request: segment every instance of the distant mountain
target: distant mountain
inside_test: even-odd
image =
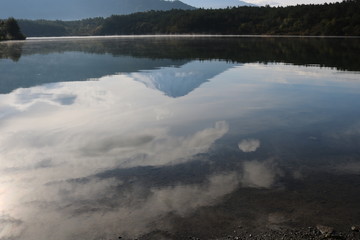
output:
[[[242,1],[238,0],[193,0],[181,0],[185,3],[188,4],[197,8],[210,8],[214,9],[231,7],[244,6],[256,6],[256,5]]]
[[[59,20],[74,20],[98,17],[106,17],[118,14],[128,14],[136,12],[155,10],[186,9],[195,9],[193,7],[177,0],[173,1],[157,0],[64,0],[60,1],[40,0],[1,0],[0,15],[0,19],[3,18],[13,17],[17,19],[36,19]]]

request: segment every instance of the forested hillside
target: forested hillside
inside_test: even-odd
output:
[[[58,21],[31,21],[23,20],[19,22],[24,33],[28,36],[53,36],[76,35],[100,35],[145,34],[259,34],[297,35],[344,36],[360,36],[360,0],[348,0],[340,3],[336,3],[319,5],[303,5],[284,7],[251,7],[247,6],[224,9],[207,9],[185,10],[155,11],[146,12],[127,15],[115,15],[108,18],[100,18],[66,22]]]

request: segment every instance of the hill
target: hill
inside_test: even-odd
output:
[[[333,36],[360,36],[360,0],[347,0],[340,3],[325,4],[319,5],[302,5],[283,7],[251,7],[247,6],[222,9],[199,9],[190,11],[178,10],[173,10],[165,12],[155,12],[139,13],[123,16],[114,16],[107,18],[98,30],[96,34],[103,35],[130,34],[184,34],[188,33],[195,34],[219,34],[252,35],[310,35]]]
[[[86,35],[118,35],[141,34],[219,34],[250,35],[303,35],[326,36],[360,36],[360,0],[348,0],[340,3],[336,3],[319,5],[303,5],[284,7],[237,7],[225,9],[204,9],[186,10],[152,11],[139,13],[135,13],[128,15],[116,15],[106,18],[95,18],[78,21],[53,21],[43,20],[39,21],[21,20],[18,21],[22,31],[27,37],[38,36],[63,36]]]
[[[193,7],[177,0],[173,1],[157,0],[64,0],[60,1],[38,0],[1,0],[0,19],[3,18],[13,17],[17,19],[30,19],[35,20],[35,19],[58,20],[76,20],[88,18],[103,17],[107,17],[118,14],[119,15],[154,10],[188,9],[195,9]]]

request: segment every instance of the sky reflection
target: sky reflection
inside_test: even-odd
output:
[[[360,111],[352,104],[354,99],[359,99],[359,87],[358,74],[343,72],[327,68],[296,66],[281,64],[251,64],[237,65],[220,61],[193,61],[179,67],[166,67],[132,73],[121,73],[81,82],[59,82],[27,88],[19,88],[7,94],[0,95],[0,224],[0,239],[96,239],[123,236],[133,237],[156,229],[171,230],[174,226],[174,216],[185,218],[201,207],[219,205],[224,198],[242,188],[269,189],[279,186],[279,180],[288,177],[301,180],[303,167],[308,164],[300,153],[295,157],[289,154],[311,146],[321,151],[334,145],[340,138],[342,142],[353,141],[346,151],[354,155],[358,154]],[[196,163],[201,165],[180,178],[181,168]],[[172,168],[170,177],[163,172],[157,176],[161,181],[155,181],[153,172],[166,168]],[[336,169],[344,171],[358,165],[356,160]],[[296,159],[302,166],[296,165]]]

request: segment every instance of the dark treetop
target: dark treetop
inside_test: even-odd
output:
[[[17,22],[14,18],[10,18],[6,20],[0,20],[0,41],[7,40],[24,40],[25,38],[25,37],[21,32]]]

